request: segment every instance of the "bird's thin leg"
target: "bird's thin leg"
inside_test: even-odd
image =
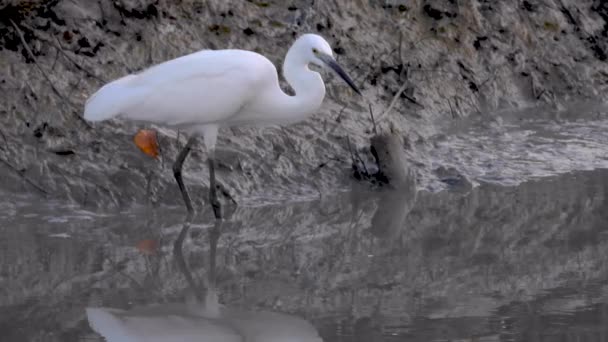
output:
[[[209,191],[209,199],[213,209],[216,220],[221,220],[222,218],[221,204],[217,196],[217,189],[215,175],[215,155],[212,149],[209,154],[208,160],[210,176]]]
[[[183,163],[186,158],[191,150],[196,141],[196,137],[192,135],[188,140],[184,148],[180,152],[173,165],[173,170],[174,176],[177,182],[184,200],[188,213],[191,216],[194,212],[193,205],[187,190],[184,184],[182,174],[182,169]]]

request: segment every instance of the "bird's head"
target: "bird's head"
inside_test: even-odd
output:
[[[303,57],[306,62],[316,65],[320,67],[333,70],[340,77],[357,93],[361,96],[361,93],[352,80],[339,64],[334,59],[331,47],[327,41],[319,35],[313,34],[305,34],[298,38],[294,45],[297,49],[298,53]]]

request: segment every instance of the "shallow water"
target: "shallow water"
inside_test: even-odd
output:
[[[105,307],[125,309],[155,303],[164,309],[154,317],[173,317],[168,303],[181,303],[205,292],[205,279],[216,279],[219,299],[226,307],[247,312],[262,310],[287,314],[310,321],[325,341],[604,341],[608,339],[608,207],[608,170],[599,169],[544,178],[509,186],[482,184],[468,192],[370,194],[358,191],[312,201],[259,207],[238,207],[220,227],[214,227],[210,212],[201,213],[193,222],[178,250],[174,244],[184,225],[183,209],[143,209],[138,212],[95,214],[54,203],[35,203],[26,199],[11,199],[2,204],[0,232],[0,335],[3,341],[103,341],[90,327],[85,311],[86,307]],[[179,266],[182,256],[186,266]]]
[[[556,110],[548,110],[544,108],[534,108],[485,116],[475,116],[471,118],[450,123],[445,130],[446,134],[435,139],[429,147],[422,148],[427,157],[425,167],[426,171],[421,174],[420,186],[433,191],[444,187],[432,177],[427,177],[438,167],[453,168],[468,179],[475,185],[484,182],[512,186],[528,180],[552,176],[568,172],[601,168],[608,168],[608,155],[605,150],[608,145],[608,112],[605,107],[575,106],[571,108]],[[413,157],[415,163],[422,158]],[[538,118],[541,114],[546,117]]]

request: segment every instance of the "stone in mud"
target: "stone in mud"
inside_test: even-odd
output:
[[[385,183],[396,189],[407,188],[415,188],[416,181],[414,173],[411,166],[406,159],[402,137],[394,133],[386,133],[373,136],[371,139],[371,152],[376,160],[378,167],[378,174],[375,178],[384,180]]]
[[[448,189],[451,191],[462,192],[469,192],[472,188],[472,183],[463,175],[459,171],[452,167],[448,167],[448,168],[441,166],[434,171],[435,175],[440,179],[440,181],[448,185]]]
[[[388,238],[396,236],[404,227],[404,222],[415,203],[416,199],[416,177],[411,165],[406,159],[403,139],[400,135],[393,133],[386,133],[373,136],[371,140],[371,149],[378,166],[378,173],[377,178],[384,179],[389,188],[379,193],[379,200],[377,209],[372,219],[370,232],[375,236],[381,238]]]

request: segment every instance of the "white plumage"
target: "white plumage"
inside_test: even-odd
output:
[[[125,76],[104,86],[86,102],[84,118],[91,121],[99,121],[118,116],[128,119],[172,126],[206,125],[223,122],[234,116],[253,100],[257,90],[266,88],[273,83],[272,73],[268,72],[274,67],[265,57],[252,52],[237,50],[204,50],[163,63],[148,69],[139,74]],[[275,69],[274,82],[278,83]]]
[[[210,167],[213,167],[213,153],[219,128],[223,126],[246,125],[291,124],[305,119],[319,110],[325,94],[324,82],[319,74],[308,67],[311,63],[332,69],[358,93],[356,86],[333,58],[331,47],[322,37],[312,34],[306,34],[297,39],[287,53],[283,66],[284,76],[295,92],[295,96],[288,95],[281,90],[276,68],[267,58],[254,52],[242,50],[203,50],[162,63],[136,74],[123,77],[105,85],[89,98],[85,106],[84,119],[91,121],[101,121],[116,117],[159,124],[186,130],[194,136],[203,135],[206,146],[210,153]]]

